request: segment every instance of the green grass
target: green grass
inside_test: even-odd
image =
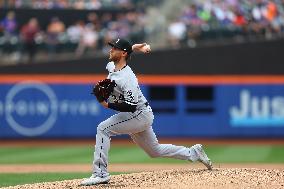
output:
[[[0,187],[12,186],[16,185],[27,184],[37,183],[44,182],[60,181],[64,180],[77,179],[85,178],[90,176],[90,173],[27,173],[23,174],[17,173],[1,173],[0,176]],[[110,173],[113,175],[118,174],[122,174],[120,173]]]
[[[93,157],[93,148],[88,146],[60,147],[0,147],[0,164],[7,164],[40,163],[44,164],[55,163],[65,164],[72,163],[92,163]],[[221,145],[204,147],[208,155],[214,162],[223,163],[251,163],[249,162],[258,163],[284,163],[284,146],[274,145]],[[184,161],[167,158],[158,158],[154,159],[149,157],[143,150],[135,146],[117,146],[113,145],[109,153],[109,159],[110,163],[185,163]]]
[[[89,146],[53,146],[51,147],[0,147],[0,164],[51,164],[87,163],[92,164],[93,156],[93,147]],[[204,147],[207,153],[214,163],[284,163],[284,146],[276,145],[213,145]],[[26,173],[22,174],[8,173],[0,173],[0,187],[10,186],[30,183],[34,183],[52,181],[56,181],[70,179],[77,179],[89,176],[90,173]],[[154,159],[149,157],[144,151],[136,146],[120,146],[112,145],[109,155],[110,163],[187,163],[186,161],[170,159],[171,158],[158,158]]]
[[[58,181],[71,179],[88,177],[90,175],[87,173],[28,173],[22,174],[24,173],[19,174],[21,173],[1,173],[0,176],[0,187],[2,187],[16,185],[31,183],[36,183],[52,181]]]
[[[72,163],[87,163],[92,162],[92,148],[84,146],[68,147],[61,146],[59,147],[0,147],[0,164],[5,164],[30,163],[67,163],[65,164]]]
[[[284,146],[261,145],[235,145],[233,146],[219,146],[211,147],[207,148],[207,152],[212,160],[217,163],[284,163],[284,157],[283,159],[284,151]]]

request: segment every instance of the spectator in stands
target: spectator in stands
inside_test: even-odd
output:
[[[16,19],[15,12],[11,11],[9,11],[4,19],[1,20],[0,24],[0,28],[4,31],[4,35],[8,38],[9,38],[16,35],[17,33],[16,31],[17,27],[17,23]]]
[[[87,24],[90,24],[94,26],[94,30],[95,30],[98,36],[97,42],[96,49],[100,51],[105,45],[103,42],[104,32],[105,27],[104,29],[102,22],[103,24],[103,19],[102,17],[98,18],[100,17],[95,13],[97,12],[92,12],[87,15]],[[112,19],[108,20],[111,21],[111,20]],[[104,21],[108,22],[105,20],[104,20]]]
[[[47,37],[46,41],[48,49],[49,59],[51,59],[54,54],[58,52],[58,48],[60,36],[64,34],[65,30],[65,26],[63,22],[57,17],[53,17],[51,20],[51,21],[47,28]]]
[[[141,11],[131,11],[126,14],[127,20],[130,29],[129,40],[130,38],[133,43],[140,43],[141,41],[145,41],[145,34],[146,36],[145,26],[147,25],[146,22],[146,16],[145,12]]]
[[[181,44],[182,41],[186,38],[186,34],[187,30],[185,23],[177,19],[176,20],[170,23],[168,27],[168,37],[170,44],[173,48],[179,48]]]
[[[30,6],[35,9],[49,9],[53,7],[53,2],[48,0],[34,0],[32,1]]]
[[[73,25],[69,26],[66,31],[70,42],[73,43],[78,44],[80,42],[81,38],[82,34],[83,36],[84,25],[85,25],[84,21],[80,20],[78,21]]]
[[[85,4],[84,0],[76,0],[73,5],[73,8],[83,10],[81,9],[85,9]]]
[[[261,3],[263,2],[258,2],[258,3],[254,5],[251,9],[250,15],[251,13],[251,19],[250,26],[249,26],[253,33],[254,34],[258,37],[258,36],[261,37],[265,32],[265,28],[268,24],[263,14],[263,10],[265,10],[265,4]]]
[[[107,28],[108,26],[111,22],[113,20],[112,15],[110,12],[106,12],[108,13],[105,13],[102,15],[100,20],[102,28]]]
[[[275,18],[271,21],[271,25],[272,31],[273,33],[277,34],[278,37],[283,37],[284,35],[284,15],[281,15],[279,11],[280,10],[277,10]]]
[[[21,39],[23,44],[22,55],[24,51],[28,53],[28,58],[29,62],[33,62],[36,51],[36,38],[37,36],[40,32],[40,28],[38,22],[36,18],[31,18],[28,23],[24,25],[21,29],[20,33],[21,35]]]
[[[118,33],[118,29],[117,29],[118,27],[117,22],[113,22],[113,21],[109,23],[107,28],[104,29],[103,36],[103,44],[105,44],[105,45],[102,50],[102,51],[104,54],[108,54],[110,49],[108,45],[106,45],[109,41],[113,41],[119,37]]]
[[[130,27],[129,22],[126,16],[128,14],[122,13],[120,13],[116,15],[115,21],[117,25],[117,28],[118,36],[122,37],[120,38],[125,38],[129,36],[131,28]]]
[[[247,24],[248,24],[246,19],[245,16],[240,12],[242,11],[237,10],[235,13],[233,21],[233,24],[237,27],[244,31],[245,31]]]
[[[18,26],[15,14],[13,11],[9,11],[6,15],[5,18],[0,21],[0,38],[2,35],[2,37],[4,44],[3,52],[10,55],[12,52],[16,50],[17,49],[13,48],[13,44],[17,43],[18,41],[18,37],[17,26]]]
[[[266,6],[266,11],[264,13],[265,18],[270,22],[271,22],[276,18],[277,14],[277,8],[276,4],[272,1],[269,1]]]
[[[86,2],[86,9],[95,10],[97,10],[101,8],[102,6],[101,2],[98,0],[91,0],[88,2]]]
[[[4,36],[6,40],[6,41],[10,42],[10,40],[14,37],[16,37],[17,33],[17,23],[15,13],[13,11],[9,11],[6,16],[5,18],[0,21],[0,30],[2,30]]]
[[[65,9],[70,7],[70,3],[69,5],[70,1],[68,0],[56,0],[55,5],[54,4],[55,8]]]
[[[94,12],[92,12],[87,15],[87,20],[88,24],[90,24],[94,26],[95,30],[99,30],[101,28],[101,24],[97,14]]]
[[[264,12],[264,16],[267,21],[268,21],[269,25],[269,28],[268,26],[266,36],[270,38],[272,37],[272,33],[279,34],[281,31],[281,24],[282,22],[280,18],[281,18],[279,14],[278,9],[276,5],[273,1],[268,1],[270,2],[267,2],[265,11]]]
[[[91,49],[93,54],[97,46],[98,37],[98,33],[95,30],[95,29],[94,25],[90,24],[86,24],[83,29],[82,32],[82,33],[78,47],[76,50],[76,55],[79,57],[83,55],[89,51]]]
[[[121,8],[127,8],[128,9],[133,8],[133,3],[129,0],[113,0],[113,3],[115,3]]]

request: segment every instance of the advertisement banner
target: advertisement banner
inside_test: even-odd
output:
[[[98,104],[95,97],[90,94],[91,89],[91,85],[74,85],[48,84],[36,81],[27,81],[14,84],[1,84],[0,87],[1,92],[0,95],[0,138],[37,137],[93,137],[96,133],[96,126],[105,118],[112,114],[113,112],[104,109]]]
[[[196,113],[187,113],[182,116],[184,126],[183,131],[186,135],[201,137],[284,137],[284,85],[249,85],[219,85],[213,86],[214,90],[214,97],[211,102],[207,102],[207,107],[212,108],[212,112]],[[199,102],[199,109],[206,103]]]
[[[249,85],[231,84],[220,85],[222,84],[211,85],[212,99],[199,100],[193,99],[186,99],[187,93],[192,92],[184,89],[190,85],[175,85],[175,98],[170,101],[165,101],[153,100],[149,91],[150,85],[142,85],[141,88],[154,111],[155,119],[153,125],[153,127],[157,135],[163,137],[284,137],[284,85],[279,84],[263,85],[265,84]],[[96,134],[96,128],[99,123],[115,113],[115,111],[103,108],[90,93],[92,86],[89,84],[73,84],[47,83],[39,81],[25,81],[12,84],[6,83],[0,84],[0,139],[33,137],[34,138],[94,138]],[[162,111],[156,111],[158,109]]]

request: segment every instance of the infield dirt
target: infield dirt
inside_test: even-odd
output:
[[[215,188],[219,189],[236,188],[284,188],[284,171],[280,169],[276,169],[236,168],[226,169],[220,168],[216,168],[211,171],[203,169],[172,170],[161,170],[157,171],[126,174],[112,176],[111,180],[108,184],[104,184],[92,186],[78,186],[83,179],[79,179],[62,181],[33,184],[29,184],[10,187],[5,187],[11,189],[34,189],[38,188],[47,189],[57,189],[61,188],[66,189],[72,189],[76,188],[85,189],[95,188],[114,189],[120,188],[127,189],[133,189],[137,188],[144,189],[148,188],[155,189],[167,188],[178,189],[198,188],[196,189]]]

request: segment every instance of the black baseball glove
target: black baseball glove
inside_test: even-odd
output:
[[[116,85],[115,81],[111,81],[110,79],[106,79],[99,81],[93,88],[92,92],[91,94],[95,95],[98,101],[101,102],[107,100],[112,92],[113,92],[114,88]]]

